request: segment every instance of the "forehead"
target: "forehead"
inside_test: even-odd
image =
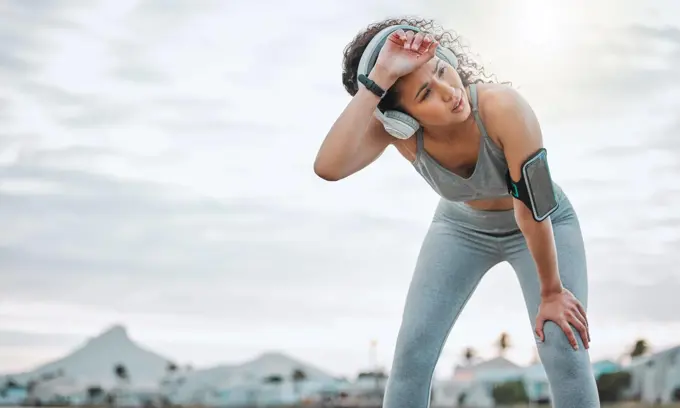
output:
[[[440,65],[444,62],[435,57],[431,59],[431,60],[424,64],[416,70],[407,75],[402,78],[402,82],[405,87],[410,87],[412,86],[419,87],[425,82],[430,80],[436,67],[439,62]]]

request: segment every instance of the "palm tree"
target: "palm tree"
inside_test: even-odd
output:
[[[497,347],[498,345],[499,350],[499,354],[500,356],[504,356],[507,350],[510,346],[510,337],[508,333],[506,332],[502,332],[498,340]]]
[[[464,351],[463,356],[467,365],[469,366],[472,365],[472,362],[476,356],[476,352],[474,348],[470,347],[466,347]]]
[[[121,392],[120,392],[123,386],[129,384],[129,373],[126,367],[123,364],[119,363],[114,366],[114,374],[117,379],[119,383],[114,395],[112,396],[114,405],[118,403]]]
[[[300,388],[299,384],[307,379],[307,375],[303,370],[299,369],[294,369],[291,376],[292,378],[296,399],[300,397]]]
[[[121,381],[126,382],[129,380],[129,375],[127,369],[124,365],[119,363],[114,366],[114,373],[117,379]]]
[[[630,358],[635,358],[646,354],[649,350],[649,346],[648,342],[644,339],[638,339],[635,343],[630,353]]]
[[[178,387],[181,383],[183,379],[176,376],[179,369],[178,365],[171,361],[168,361],[166,367],[166,372],[165,376],[161,379],[160,384],[160,388],[163,400],[163,405],[166,406],[170,405],[170,401],[171,395],[174,395]]]

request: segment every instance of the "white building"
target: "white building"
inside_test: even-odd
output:
[[[623,369],[631,374],[631,385],[626,393],[626,397],[640,398],[641,401],[647,403],[657,403],[666,404],[674,402],[674,394],[680,390],[680,345],[658,353],[634,359],[629,366]]]

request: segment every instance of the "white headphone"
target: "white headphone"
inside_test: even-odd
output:
[[[421,127],[417,120],[409,115],[399,111],[389,110],[383,112],[376,108],[375,115],[390,135],[400,139],[408,139]],[[358,65],[357,76],[363,74],[368,76],[374,66],[378,56],[389,35],[399,29],[417,32],[421,31],[419,28],[406,25],[396,25],[385,28],[374,36],[365,49]],[[458,67],[458,60],[455,54],[447,48],[439,45],[436,50],[436,56],[453,66],[454,69]]]

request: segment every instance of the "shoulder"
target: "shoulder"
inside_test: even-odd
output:
[[[539,131],[536,117],[528,101],[515,89],[508,85],[491,83],[493,84],[477,84],[479,112],[489,136],[502,146],[509,137],[514,137],[518,134],[534,133]]]

